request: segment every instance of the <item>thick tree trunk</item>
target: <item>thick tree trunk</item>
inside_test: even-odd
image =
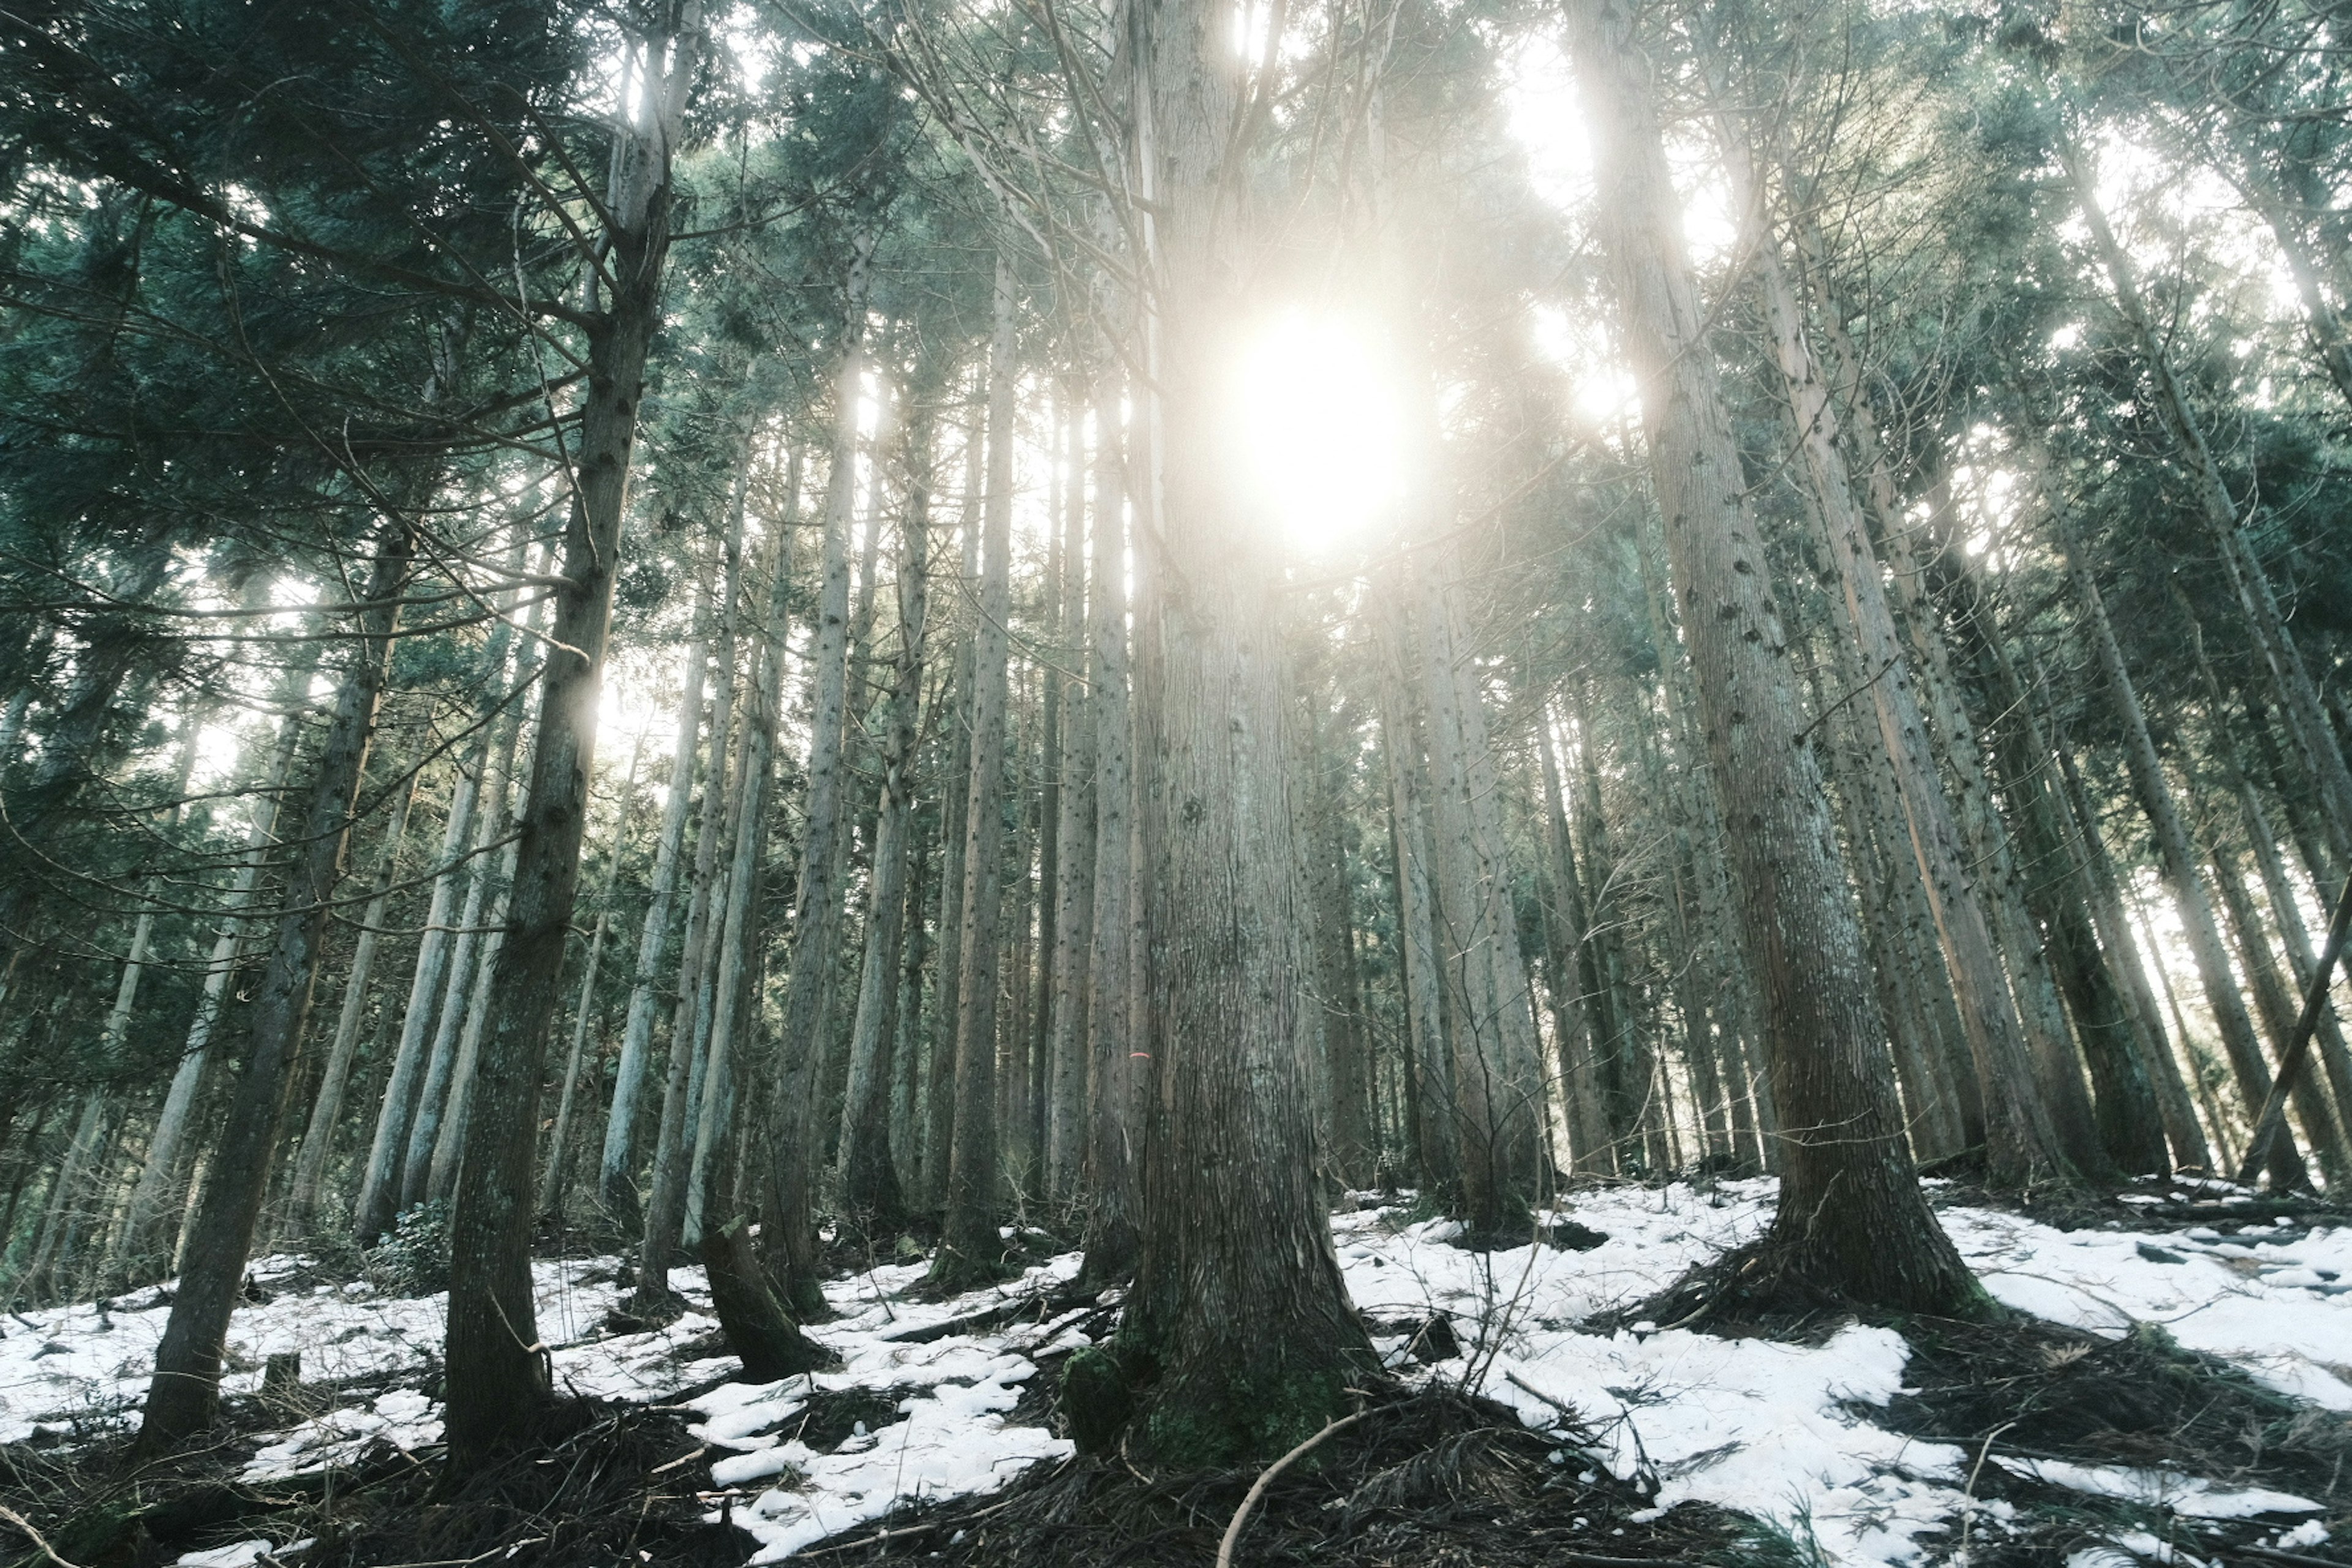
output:
[[[945,1221],[929,1278],[940,1287],[961,1285],[995,1271],[1003,1253],[997,1231],[998,1174],[995,1090],[997,960],[1002,891],[1003,776],[1005,764],[1013,451],[1016,422],[1013,273],[1010,257],[999,253],[994,292],[995,328],[989,361],[987,479],[983,501],[983,561],[974,642],[971,768],[967,795],[959,991],[955,1034],[952,1142],[947,1174]]]
[[[1159,1372],[1144,1447],[1168,1459],[1223,1465],[1282,1452],[1322,1426],[1372,1363],[1339,1271],[1316,1179],[1303,1061],[1313,1039],[1290,804],[1282,574],[1269,550],[1274,532],[1240,491],[1221,442],[1225,358],[1250,288],[1240,134],[1247,134],[1223,11],[1198,0],[1171,0],[1142,14],[1139,160],[1153,204],[1147,363],[1160,487],[1149,537],[1159,554],[1145,564],[1147,890],[1158,1095],[1147,1147],[1142,1255],[1124,1339]]]
[[[605,232],[613,296],[586,335],[589,374],[582,409],[572,499],[542,685],[542,700],[507,940],[501,950],[452,1221],[445,1417],[454,1466],[476,1465],[505,1436],[529,1426],[551,1394],[547,1361],[539,1348],[530,1265],[531,1175],[541,1062],[547,1036],[560,1007],[560,965],[573,908],[604,657],[621,555],[621,526],[647,353],[660,319],[660,284],[669,230],[670,155],[695,68],[700,10],[690,3],[665,75],[646,85],[644,112]]]
[[[1684,247],[1654,109],[1618,0],[1579,0],[1571,8],[1573,48],[1593,136],[1604,241],[1618,284],[1623,341],[1641,390],[1644,428],[1712,761],[1724,795],[1732,878],[1762,997],[1782,1146],[1782,1188],[1769,1245],[1800,1279],[1868,1301],[1948,1312],[1971,1307],[1979,1290],[1921,1197],[1903,1130],[1854,914],[1760,545],[1739,499],[1744,483]]]
[[[222,1351],[268,1181],[272,1158],[313,993],[320,947],[338,883],[390,657],[398,601],[408,575],[413,546],[405,523],[392,523],[377,552],[355,620],[360,635],[296,821],[295,851],[264,974],[250,1008],[240,1074],[213,1158],[214,1175],[195,1207],[184,1249],[187,1261],[157,1355],[139,1442],[150,1451],[167,1447],[209,1425],[217,1406]]]

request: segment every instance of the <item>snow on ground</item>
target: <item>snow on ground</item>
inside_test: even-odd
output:
[[[1769,1222],[1774,1183],[1758,1180],[1715,1187],[1617,1188],[1578,1195],[1569,1215],[1609,1238],[1587,1252],[1535,1247],[1474,1255],[1449,1244],[1459,1225],[1439,1220],[1396,1228],[1391,1210],[1337,1215],[1333,1229],[1349,1289],[1360,1307],[1398,1321],[1439,1309],[1454,1317],[1479,1389],[1541,1426],[1558,1419],[1551,1400],[1576,1410],[1601,1437],[1596,1458],[1622,1479],[1655,1481],[1657,1507],[1698,1500],[1766,1520],[1814,1544],[1834,1564],[1905,1563],[1922,1555],[1914,1539],[1974,1510],[1980,1529],[2009,1515],[2008,1504],[1969,1500],[1966,1477],[1972,1455],[1883,1429],[1857,1412],[1901,1393],[1908,1347],[1894,1331],[1851,1325],[1818,1347],[1639,1325],[1607,1337],[1578,1331],[1582,1319],[1641,1300],[1695,1266],[1759,1235]],[[2272,1386],[2334,1410],[2352,1409],[2352,1292],[2336,1280],[2352,1273],[2352,1226],[2278,1243],[2192,1232],[2059,1231],[2005,1212],[1954,1207],[1941,1212],[1947,1229],[1993,1294],[2011,1306],[2102,1334],[2121,1335],[2134,1320],[2164,1324],[2183,1345],[2227,1357]],[[2157,1472],[2045,1464],[2044,1481],[2211,1519],[2316,1512],[2317,1503]],[[1441,1363],[1411,1376],[1459,1377],[1463,1363]],[[1402,1356],[1408,1336],[1399,1333],[1381,1347]]]
[[[1358,1306],[1395,1330],[1374,1342],[1413,1379],[1465,1379],[1544,1428],[1569,1406],[1598,1435],[1587,1462],[1655,1489],[1656,1508],[1699,1500],[1768,1521],[1818,1547],[1822,1562],[1864,1568],[1921,1561],[1920,1537],[1973,1511],[1979,1531],[1998,1531],[2011,1506],[1969,1499],[1969,1453],[1889,1432],[1868,1418],[1903,1388],[1908,1347],[1895,1331],[1854,1325],[1814,1347],[1640,1325],[1605,1336],[1580,1327],[1595,1313],[1638,1300],[1768,1225],[1774,1185],[1759,1181],[1582,1193],[1569,1215],[1607,1238],[1587,1250],[1462,1251],[1451,1222],[1409,1223],[1402,1209],[1365,1207],[1335,1215],[1333,1239]],[[1070,1444],[1012,1414],[1041,1356],[1087,1343],[1075,1310],[1044,1321],[941,1332],[1012,1295],[1051,1293],[1073,1278],[1075,1255],[1034,1268],[1012,1284],[936,1303],[902,1300],[925,1266],[882,1267],[826,1287],[838,1318],[810,1331],[840,1358],[839,1367],[765,1385],[725,1383],[687,1399],[693,1435],[714,1453],[712,1504],[757,1537],[762,1563],[879,1518],[901,1500],[993,1491],[1031,1465],[1066,1458]],[[2058,1231],[2000,1211],[1955,1206],[1941,1217],[1990,1291],[2010,1305],[2098,1333],[2121,1334],[2135,1321],[2161,1324],[2183,1344],[2229,1358],[2271,1385],[2333,1411],[2352,1411],[2352,1227],[2308,1231]],[[378,1437],[412,1449],[439,1440],[440,1406],[415,1389],[440,1340],[445,1299],[380,1297],[363,1284],[283,1286],[273,1300],[240,1309],[231,1332],[231,1392],[254,1392],[269,1354],[300,1350],[305,1379],[370,1383],[352,1403],[262,1439],[244,1475],[261,1481],[347,1461]],[[21,1315],[0,1332],[0,1442],[47,1432],[78,1440],[132,1418],[169,1307],[150,1289],[104,1310],[87,1304]],[[712,1383],[734,1363],[692,1353],[713,1328],[698,1269],[673,1276],[695,1310],[660,1332],[601,1337],[604,1314],[621,1299],[611,1258],[536,1264],[541,1321],[561,1385],[584,1394],[661,1402]],[[2209,1521],[2265,1517],[2305,1546],[2325,1539],[2315,1502],[2168,1472],[2005,1459],[2042,1482]],[[1454,1320],[1465,1356],[1424,1368],[1405,1362],[1413,1327],[1439,1310]],[[806,1441],[819,1402],[864,1393],[866,1417],[837,1445]],[[299,1260],[272,1258],[254,1268],[264,1288],[299,1277]]]

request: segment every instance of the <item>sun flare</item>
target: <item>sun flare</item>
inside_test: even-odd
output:
[[[1238,434],[1251,489],[1292,549],[1321,555],[1360,540],[1389,520],[1403,489],[1403,404],[1397,372],[1373,331],[1344,317],[1292,311],[1275,319],[1255,336],[1239,358]]]

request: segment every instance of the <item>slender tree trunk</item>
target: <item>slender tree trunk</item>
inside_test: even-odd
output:
[[[403,1158],[397,1211],[428,1201],[433,1182],[433,1167],[452,1108],[472,1080],[480,1034],[478,1002],[485,997],[500,934],[496,929],[507,903],[515,861],[511,846],[497,848],[511,829],[513,774],[525,722],[520,711],[508,718],[483,790],[471,876],[449,963],[436,1027]]]
[[[2063,744],[2055,745],[2062,822],[2070,856],[2083,868],[2091,895],[2090,910],[2101,946],[2136,1022],[2175,1164],[2206,1172],[2214,1168],[2198,1113],[2166,1029],[2163,1010],[2148,980],[2148,967],[2125,906],[2097,817],[2070,752]],[[2047,689],[2036,667],[2034,690]]]
[[[2029,1038],[2010,986],[1918,702],[1912,671],[1886,602],[1880,565],[1864,528],[1825,384],[1817,373],[1774,245],[1769,239],[1756,258],[1780,365],[1811,484],[1815,514],[1837,568],[1849,622],[1858,637],[1872,707],[1894,772],[1907,827],[1987,1109],[1987,1170],[1995,1183],[2017,1188],[2073,1182],[2081,1169],[2106,1164],[2093,1129],[2088,1100],[2060,1020],[2057,1038]]]
[[[1733,882],[1762,996],[1782,1146],[1780,1201],[1769,1245],[1798,1277],[1863,1300],[1946,1311],[1969,1308],[1980,1293],[1920,1195],[1864,968],[1862,943],[1763,553],[1739,498],[1744,483],[1684,247],[1654,109],[1618,0],[1579,0],[1571,8],[1572,46],[1592,132],[1605,246],[1617,280],[1623,341],[1643,395],[1643,424],[1712,761],[1724,797]]]
[[[2270,1088],[2270,1075],[2219,931],[2196,852],[2179,814],[2101,596],[2063,521],[2057,526],[2084,627],[2102,672],[2115,716],[2123,733],[2126,759],[2135,789],[2148,817],[2186,937],[2242,1094],[2250,1106],[2259,1106]],[[2274,1140],[2270,1154],[2272,1181],[2284,1189],[2308,1184],[2301,1159],[2289,1140]]]
[[[957,1042],[961,1010],[969,781],[972,762],[976,628],[958,628],[949,752],[944,778],[943,864],[940,899],[940,987],[929,1052],[922,1181],[924,1207],[936,1211],[944,1207],[953,1142]],[[978,592],[983,437],[978,424],[965,431],[959,592],[967,598]]]
[[[793,947],[781,1033],[782,1079],[778,1097],[773,1198],[762,1238],[763,1261],[792,1308],[804,1314],[824,1310],[818,1278],[814,1184],[819,1160],[817,1104],[825,1049],[824,1016],[841,918],[842,808],[850,585],[850,536],[855,519],[858,433],[856,408],[864,372],[866,294],[875,237],[867,230],[856,237],[847,286],[843,352],[835,384],[835,422],[828,473],[817,613],[811,647],[812,718],[802,849],[793,924]]]
[[[383,852],[369,902],[364,908],[332,1045],[299,1151],[285,1229],[290,1237],[308,1237],[315,1230],[319,1194],[358,1048],[370,976],[389,905],[389,889],[394,879],[419,779],[413,775],[385,829]]]
[[[2320,798],[2336,844],[2352,844],[2352,774],[2326,718],[2318,693],[2273,595],[2267,574],[2240,530],[2238,511],[2194,412],[2172,372],[2168,355],[2142,300],[2137,272],[2095,196],[2095,184],[2079,149],[2063,138],[2057,149],[2089,232],[2110,277],[2118,308],[2139,349],[2158,411],[2189,478],[2201,516],[2216,547],[2218,562],[2263,656],[2285,729],[2319,786]]]
[[[353,806],[363,776],[392,646],[398,601],[408,576],[413,546],[406,523],[392,523],[380,545],[354,619],[360,635],[298,816],[294,856],[267,964],[247,1023],[245,1057],[213,1162],[215,1173],[194,1208],[184,1247],[187,1262],[157,1354],[139,1443],[151,1451],[169,1447],[209,1425],[216,1409],[223,1347],[269,1177],[271,1162],[313,993],[321,943],[342,868]]]
[[[1129,474],[1119,419],[1121,384],[1115,373],[1100,373],[1095,390],[1094,522],[1087,697],[1094,757],[1092,903],[1081,1043],[1085,1055],[1084,1192],[1087,1203],[1082,1281],[1098,1288],[1126,1275],[1139,1247],[1140,1177],[1135,1145],[1139,1131],[1129,1114],[1146,1075],[1135,1054],[1138,1041],[1131,935],[1134,920],[1132,723],[1129,678],[1126,512]]]
[[[1614,1171],[1612,1139],[1597,1073],[1579,955],[1586,939],[1581,917],[1584,906],[1564,802],[1551,714],[1548,706],[1538,713],[1537,743],[1542,784],[1547,861],[1545,915],[1548,939],[1549,992],[1555,1024],[1555,1047],[1568,1114],[1572,1168],[1578,1174],[1602,1175]]]
[[[574,1027],[555,1121],[542,1173],[537,1207],[543,1215],[560,1215],[571,1143],[570,1131],[603,952],[611,923],[611,906],[631,826],[635,784],[642,757],[643,735],[641,731],[620,792],[614,837],[598,899],[599,911],[583,967],[574,1014]]]
[[[1083,1173],[1087,1112],[1087,1013],[1094,931],[1097,798],[1096,770],[1097,741],[1086,683],[1080,682],[1064,707],[1055,772],[1055,830],[1051,843],[1050,990],[1042,1049],[1045,1072],[1045,1189],[1058,1206],[1076,1199]],[[1104,521],[1098,501],[1090,573],[1084,530],[1086,481],[1083,405],[1074,404],[1067,449],[1068,490],[1064,516],[1060,605],[1061,648],[1076,653],[1081,669],[1088,643],[1088,601],[1105,592]],[[1048,671],[1055,691],[1061,689],[1058,671]],[[1112,438],[1106,427],[1097,438]]]
[[[649,348],[660,319],[660,283],[669,231],[671,157],[698,53],[700,9],[689,0],[680,28],[669,40],[647,39],[648,60],[670,54],[667,71],[646,84],[642,124],[628,133],[632,153],[609,207],[611,299],[585,334],[589,373],[581,412],[573,492],[547,656],[533,770],[523,816],[508,940],[501,949],[450,1232],[452,1255],[446,1363],[450,1461],[462,1469],[530,1421],[551,1396],[548,1363],[538,1346],[530,1265],[531,1174],[542,1054],[558,1008],[561,958],[572,915],[602,671],[621,546],[631,451]]]
[[[254,818],[242,864],[225,900],[229,914],[217,933],[186,1041],[156,1121],[121,1237],[121,1265],[131,1272],[124,1279],[150,1275],[173,1251],[173,1238],[163,1227],[181,1173],[187,1131],[211,1058],[210,1047],[247,933],[246,917],[271,846],[277,841],[286,784],[301,731],[299,718],[312,668],[306,658],[289,672],[278,700],[288,713],[259,785]],[[152,931],[152,916],[142,914],[134,931],[131,950],[101,1044],[101,1059],[110,1060],[128,1026]]]
[[[1414,1071],[1416,1141],[1420,1158],[1419,1178],[1425,1189],[1450,1202],[1459,1190],[1460,1175],[1453,1056],[1445,1005],[1446,991],[1436,931],[1435,897],[1430,886],[1430,851],[1413,710],[1403,673],[1408,660],[1408,635],[1392,595],[1381,595],[1380,674],[1384,761],[1388,774],[1408,1019],[1408,1046]]]
[[[621,1049],[599,1162],[598,1200],[609,1226],[625,1235],[643,1224],[635,1171],[639,1104],[650,1058],[657,995],[690,803],[703,715],[712,585],[710,567],[706,565],[696,594],[692,638],[682,672],[677,740],[655,858],[646,914],[641,930]]]
[[[394,1063],[388,1076],[353,1211],[352,1231],[362,1246],[371,1245],[389,1229],[398,1208],[402,1165],[426,1056],[426,1047],[447,954],[460,861],[471,841],[479,784],[488,763],[489,731],[486,724],[457,773],[439,854],[440,870],[435,878]],[[489,659],[492,668],[503,668],[499,658]],[[502,654],[502,640],[491,651]]]
[[[2242,779],[2240,788],[2246,826],[2261,870],[2273,917],[2284,941],[2293,969],[2293,980],[2297,995],[2308,994],[2317,967],[2317,957],[2270,827],[2251,784]],[[2315,1041],[2339,1122],[2352,1115],[2352,1055],[2333,1008],[2322,1011],[2315,1021]]]
[[[840,1163],[844,1207],[867,1237],[887,1236],[905,1227],[908,1205],[891,1141],[893,1071],[910,1054],[896,1050],[904,958],[910,944],[907,940],[917,744],[921,729],[928,614],[929,510],[930,478],[930,410],[925,406],[915,412],[908,447],[908,484],[897,578],[899,646],[892,686],[883,700],[882,786],[873,849],[866,928],[843,1114]]]
[[[1013,450],[1016,416],[1012,258],[999,252],[994,293],[995,327],[989,363],[987,479],[983,501],[983,561],[974,645],[971,768],[967,796],[952,1129],[942,1238],[930,1271],[930,1280],[943,1289],[993,1273],[1003,1254],[997,1229],[998,1173],[995,1091],[997,961],[1002,889],[1003,778],[1005,761]]]
[[[728,530],[721,545],[724,564],[709,748],[696,837],[695,858],[674,1002],[667,1068],[632,1311],[641,1318],[666,1316],[678,1305],[667,1287],[667,1269],[683,1239],[706,1063],[709,982],[716,909],[724,913],[718,879],[719,847],[732,842],[724,826],[736,792],[729,786],[736,682],[736,625],[741,599],[741,548],[751,456],[748,444],[740,460]]]

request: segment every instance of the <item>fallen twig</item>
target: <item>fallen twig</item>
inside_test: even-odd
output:
[[[647,1473],[650,1475],[659,1475],[686,1465],[708,1453],[708,1445],[698,1447],[687,1454],[656,1468]]]
[[[28,1537],[42,1553],[60,1568],[79,1568],[79,1566],[62,1557],[33,1525],[12,1509],[0,1504],[0,1518],[4,1518]]]
[[[1231,1568],[1234,1547],[1251,1512],[1275,1478],[1290,1465],[1339,1430],[1360,1421],[1371,1411],[1360,1411],[1353,1415],[1328,1422],[1325,1426],[1270,1465],[1255,1480],[1233,1517],[1222,1539],[1216,1560],[1216,1568]]]

